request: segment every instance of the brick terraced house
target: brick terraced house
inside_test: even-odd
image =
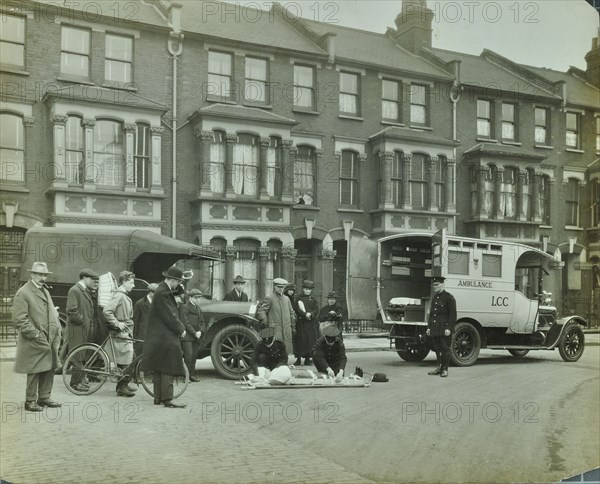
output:
[[[484,48],[479,57],[432,47],[432,14],[424,1],[404,2],[392,28],[375,33],[297,17],[278,3],[266,11],[221,2],[148,0],[125,2],[75,2],[64,7],[31,0],[3,4],[0,37],[1,202],[0,235],[3,314],[19,284],[21,243],[28,228],[41,225],[66,228],[95,227],[117,230],[135,226],[218,250],[226,262],[215,269],[214,297],[221,298],[237,274],[244,276],[252,300],[269,293],[272,279],[280,276],[299,283],[306,278],[314,280],[318,299],[332,289],[345,297],[348,237],[377,238],[401,232],[435,232],[442,228],[459,235],[523,241],[555,255],[563,270],[550,275],[555,301],[564,301],[559,310],[598,319],[600,240],[600,50],[597,37],[586,58],[588,70],[557,71],[518,64]]]

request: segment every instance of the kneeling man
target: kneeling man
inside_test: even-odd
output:
[[[343,378],[345,369],[347,362],[346,351],[345,346],[341,337],[341,331],[337,326],[332,325],[323,327],[323,336],[318,339],[313,350],[313,360],[318,372],[325,373],[330,377],[333,378],[338,382]]]

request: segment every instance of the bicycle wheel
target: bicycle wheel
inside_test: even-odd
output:
[[[88,395],[92,394],[102,387],[110,373],[109,359],[106,353],[100,346],[93,344],[85,344],[75,347],[68,355],[63,366],[63,381],[68,390],[77,395]]]
[[[141,384],[144,389],[150,396],[154,397],[153,384],[154,371],[145,371],[140,368],[141,358],[135,366],[135,373],[137,381]],[[183,394],[187,388],[189,381],[189,372],[186,365],[183,364],[185,376],[176,376],[173,380],[173,398],[177,398]]]

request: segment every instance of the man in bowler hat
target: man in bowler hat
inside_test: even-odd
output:
[[[136,356],[142,355],[146,329],[150,311],[152,301],[156,290],[159,285],[155,283],[150,283],[147,288],[148,292],[146,296],[136,302],[133,309],[133,320],[134,324],[133,329],[133,338],[139,341],[134,341],[134,352]]]
[[[59,323],[57,310],[45,284],[49,271],[45,262],[34,262],[30,270],[31,279],[18,290],[14,298],[12,312],[12,320],[18,331],[14,372],[27,374],[26,398],[24,407],[26,411],[41,412],[44,407],[61,407],[61,404],[50,399],[54,380],[54,370],[58,365],[58,353],[62,330]]]
[[[436,354],[437,368],[427,373],[430,375],[439,375],[442,377],[448,377],[448,372],[450,349],[452,339],[452,335],[456,321],[456,302],[454,297],[449,293],[445,291],[445,277],[433,277],[432,284],[434,295],[432,299],[428,321],[428,327],[426,333],[430,341],[430,345]]]
[[[329,324],[321,324],[321,330],[332,323],[342,331],[342,323],[345,319],[345,309],[338,302],[338,297],[335,291],[330,291],[327,296],[327,304],[319,311],[319,321],[322,323],[331,323]]]
[[[162,404],[168,408],[183,408],[186,406],[173,401],[173,382],[175,376],[185,376],[185,372],[181,340],[186,334],[185,327],[179,316],[177,305],[173,292],[181,283],[183,279],[183,271],[176,266],[172,266],[162,274],[165,278],[163,282],[159,283],[152,302],[144,344],[144,352],[141,363],[143,371],[153,371],[154,399],[154,404],[158,405]]]
[[[244,286],[246,283],[245,279],[241,275],[237,275],[233,280],[234,288],[230,292],[226,293],[223,300],[226,301],[236,301],[247,302],[249,299],[247,294],[243,290]]]

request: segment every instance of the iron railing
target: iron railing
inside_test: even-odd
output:
[[[600,297],[582,296],[568,296],[563,299],[562,311],[559,317],[565,317],[573,315],[577,315],[582,317],[588,321],[588,327],[596,327],[600,326]]]

